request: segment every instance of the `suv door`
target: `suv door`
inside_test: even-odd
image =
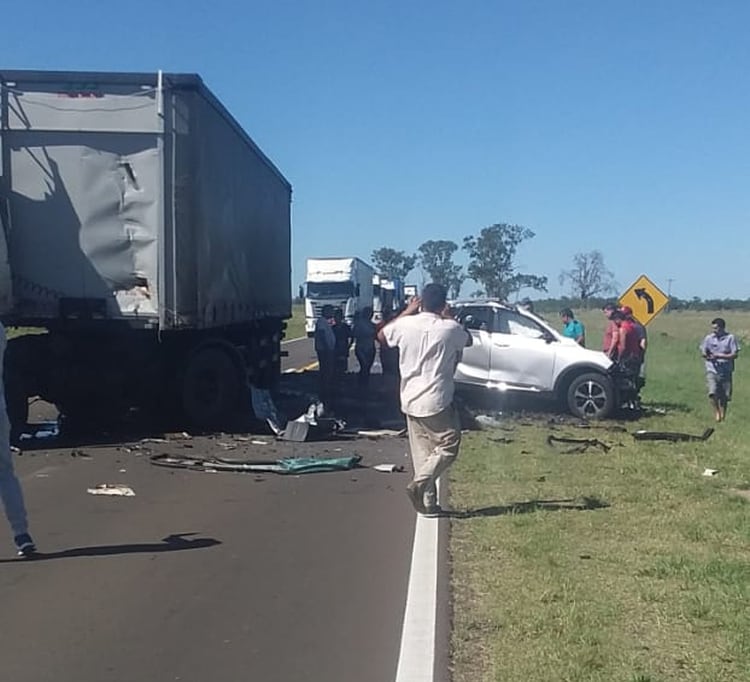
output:
[[[460,383],[487,386],[490,376],[490,359],[492,344],[490,331],[494,322],[493,309],[489,306],[464,306],[459,309],[457,319],[470,333],[473,341],[472,345],[463,350],[462,357],[456,369],[455,380]]]
[[[509,389],[548,392],[553,390],[554,373],[558,342],[547,330],[532,319],[514,311],[497,308],[495,314],[491,337],[490,366],[490,381],[491,385],[504,384]]]

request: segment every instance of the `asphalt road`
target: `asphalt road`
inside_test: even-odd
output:
[[[386,682],[396,678],[416,518],[402,490],[409,479],[406,440],[394,437],[376,439],[348,436],[317,443],[280,443],[265,435],[251,437],[267,444],[252,444],[245,433],[182,438],[176,434],[159,443],[112,439],[101,445],[29,440],[17,463],[40,556],[32,561],[15,559],[7,524],[0,524],[0,631],[2,635],[2,679],[10,682],[257,681]],[[391,463],[407,465],[406,473],[380,473],[369,467],[342,472],[285,476],[272,473],[210,473],[154,467],[150,454],[223,455],[269,461],[287,456],[360,454],[364,465]],[[286,370],[314,362],[309,340],[287,344]],[[126,483],[136,494],[132,497],[90,495],[86,490],[102,483]],[[447,631],[443,625],[437,658],[444,663]],[[444,605],[438,609],[447,622]]]

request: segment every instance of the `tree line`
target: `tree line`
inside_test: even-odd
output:
[[[515,261],[518,248],[523,242],[536,236],[533,231],[523,226],[505,223],[497,223],[482,229],[479,234],[464,237],[461,248],[469,255],[466,269],[453,260],[460,246],[451,240],[428,240],[419,246],[416,253],[411,254],[388,247],[382,247],[372,252],[372,261],[377,271],[387,277],[405,280],[418,263],[431,281],[443,284],[452,298],[457,298],[466,279],[470,278],[481,286],[473,295],[508,300],[523,289],[547,292],[548,277],[520,272]],[[607,295],[615,291],[614,275],[606,268],[602,254],[598,251],[575,254],[572,268],[560,273],[560,282],[570,288],[573,297],[585,301],[599,295]]]
[[[372,261],[377,271],[387,277],[405,280],[418,264],[430,281],[444,284],[452,298],[458,298],[464,282],[469,278],[478,283],[481,288],[473,292],[471,296],[481,296],[509,300],[523,289],[547,293],[548,277],[520,272],[516,263],[517,249],[524,241],[534,238],[536,233],[526,227],[505,223],[497,223],[482,229],[477,236],[465,236],[461,246],[450,240],[429,240],[420,245],[415,253],[411,254],[388,247],[379,248],[372,252]],[[620,290],[613,273],[606,266],[603,255],[598,249],[574,254],[571,268],[560,271],[559,284],[566,288],[569,295],[559,298],[536,298],[535,305],[542,311],[558,310],[565,307],[595,309],[617,298]],[[686,310],[710,311],[717,310],[750,310],[750,299],[702,299],[698,297],[687,299],[671,296],[667,310],[675,311]],[[468,264],[465,268],[453,261],[460,248],[468,254]]]

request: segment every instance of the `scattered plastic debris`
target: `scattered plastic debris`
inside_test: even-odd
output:
[[[563,454],[578,454],[586,452],[591,447],[595,447],[599,448],[604,452],[610,452],[611,446],[597,439],[573,438],[548,435],[547,440],[548,445],[556,448],[556,443],[567,444],[572,446],[559,451]]]
[[[84,450],[77,449],[70,451],[70,456],[74,458],[87,459],[93,459],[92,456],[83,451]]]
[[[369,438],[392,437],[404,437],[407,433],[407,429],[384,429],[359,430],[355,433],[360,436]]]
[[[33,433],[23,433],[19,435],[19,440],[39,439],[43,439],[57,437],[59,434],[59,424],[55,421],[53,422],[44,422],[39,424]]]
[[[389,473],[404,472],[406,468],[402,465],[390,464],[379,464],[372,467],[374,470],[385,473]]]
[[[706,468],[703,473],[702,475],[706,477],[711,477],[716,476],[719,472],[720,471],[716,469]]]
[[[151,438],[147,438],[141,439],[140,443],[159,443],[161,444],[170,442],[166,438],[162,438],[150,437]]]
[[[92,488],[88,488],[87,493],[94,495],[121,496],[131,497],[136,495],[131,487],[123,484],[99,484]]]
[[[253,445],[257,445],[262,446],[269,444],[268,443],[267,441],[259,440],[252,440],[249,442]]]
[[[714,432],[714,428],[708,428],[700,435],[695,435],[679,432],[666,432],[639,430],[632,434],[634,439],[638,440],[649,441],[662,440],[674,442],[689,441],[707,441]]]
[[[485,414],[476,415],[474,419],[481,427],[488,428],[501,428],[505,426],[505,423],[498,417],[502,414],[500,413],[496,416]]]

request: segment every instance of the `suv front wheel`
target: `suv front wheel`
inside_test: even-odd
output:
[[[615,400],[615,391],[611,380],[605,375],[592,372],[577,376],[570,384],[567,394],[567,403],[569,411],[575,416],[586,419],[600,419],[608,417],[613,411]]]

